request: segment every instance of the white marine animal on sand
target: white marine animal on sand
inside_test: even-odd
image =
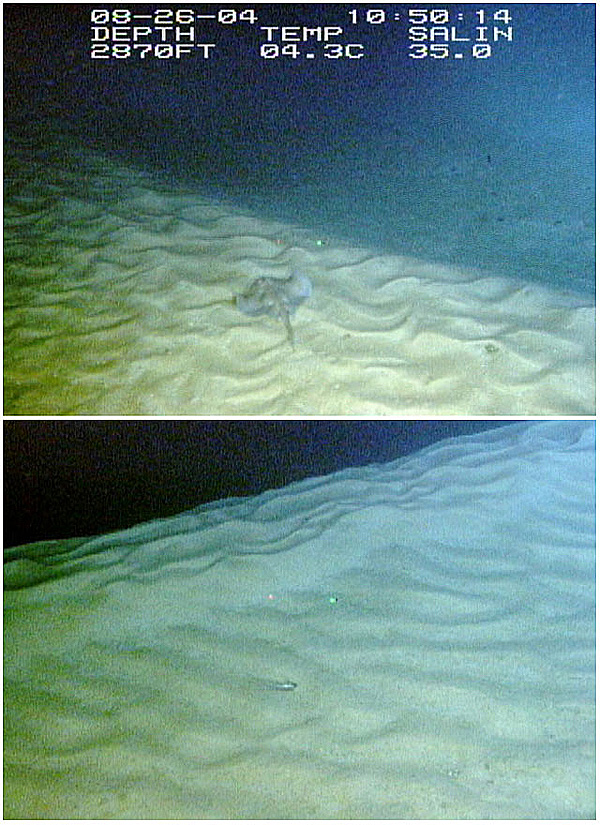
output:
[[[236,296],[236,305],[243,314],[250,316],[268,315],[280,320],[285,324],[289,341],[294,347],[294,336],[290,318],[294,313],[298,306],[310,297],[312,290],[312,284],[308,277],[294,270],[288,278],[261,277],[254,280],[243,294]]]

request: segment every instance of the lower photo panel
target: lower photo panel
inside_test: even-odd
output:
[[[18,819],[594,819],[595,815],[595,620],[595,422],[588,420],[500,421],[21,421],[5,421],[4,817]]]

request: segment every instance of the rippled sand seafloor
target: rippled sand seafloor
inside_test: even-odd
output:
[[[5,552],[5,778],[4,813],[7,818],[490,819],[593,819],[595,802],[594,727],[594,503],[595,423],[568,421],[510,425],[474,436],[451,439],[389,464],[347,470],[252,497],[212,503],[183,514],[105,536],[25,545]]]
[[[224,415],[380,415],[384,416],[594,414],[594,347],[595,310],[591,302],[534,285],[347,246],[332,239],[314,237],[296,227],[263,220],[168,184],[59,138],[47,143],[10,139],[7,145],[5,223],[5,414]],[[295,349],[288,342],[283,324],[270,317],[248,318],[237,311],[232,298],[258,276],[286,277],[294,267],[312,279],[313,297],[294,315]]]

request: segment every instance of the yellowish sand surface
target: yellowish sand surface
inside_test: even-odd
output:
[[[5,211],[5,414],[223,415],[379,415],[383,416],[593,414],[595,402],[594,347],[595,308],[592,301],[521,281],[353,247],[332,238],[315,237],[301,228],[262,219],[183,187],[166,183],[93,151],[79,148],[62,138],[50,150],[31,145],[8,151]],[[293,317],[296,345],[292,349],[282,322],[268,316],[248,317],[238,312],[233,299],[257,277],[286,277],[295,269],[312,279],[314,293]]]
[[[443,442],[392,463],[344,471],[245,499],[230,499],[102,537],[36,543],[5,551],[5,816],[9,818],[490,819],[594,819],[594,423],[587,420],[517,424]]]

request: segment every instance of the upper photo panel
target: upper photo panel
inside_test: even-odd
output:
[[[154,6],[141,3],[97,5],[4,3],[5,415],[174,415],[381,416],[385,417],[595,415],[595,3],[549,3],[412,5],[292,4]]]

